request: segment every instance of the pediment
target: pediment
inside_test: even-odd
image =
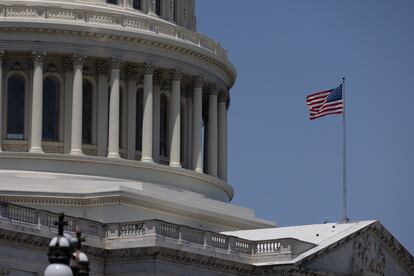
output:
[[[304,259],[301,263],[301,267],[305,268],[305,270],[324,274],[325,275],[342,275],[365,276],[397,275],[404,276],[414,275],[414,262],[413,258],[389,233],[381,224],[377,223],[365,231],[346,238],[341,242],[330,246],[316,253],[309,258]]]

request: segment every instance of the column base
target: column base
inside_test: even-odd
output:
[[[73,149],[70,151],[70,155],[81,156],[83,156],[84,155],[82,151],[83,150],[77,149]]]
[[[176,168],[181,168],[181,163],[177,162],[172,162],[168,165],[171,167]]]
[[[196,171],[195,172],[199,173],[204,174],[203,170],[199,168],[198,168],[194,170]]]
[[[30,147],[32,148],[28,151],[31,153],[44,153],[41,147]]]
[[[154,163],[154,160],[150,157],[142,157],[141,160],[141,162],[150,163]]]
[[[116,152],[111,152],[113,153],[108,153],[107,158],[117,159],[121,159],[121,158],[120,154]]]

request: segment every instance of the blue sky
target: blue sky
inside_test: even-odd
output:
[[[414,203],[413,199],[414,191],[414,93],[412,83],[414,74],[414,0],[389,1],[385,0],[334,0],[265,0],[251,1],[229,0],[197,0],[198,30],[221,43],[229,52],[230,58],[238,71],[238,80],[231,92],[232,98],[229,114],[229,181],[236,191],[234,203],[255,209],[257,216],[273,220],[280,226],[321,223],[328,219],[337,222],[341,217],[342,148],[341,117],[336,115],[309,122],[305,101],[306,94],[337,86],[344,75],[347,79],[347,103],[349,215],[352,220],[378,219],[410,252],[414,253]]]

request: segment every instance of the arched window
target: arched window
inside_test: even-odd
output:
[[[143,89],[141,88],[137,90],[136,103],[136,146],[135,144],[137,152],[138,151],[142,151],[142,139],[143,119]]]
[[[160,100],[160,146],[159,151],[161,156],[168,156],[168,105],[168,101],[166,95],[162,94]]]
[[[45,141],[58,141],[59,125],[59,86],[58,81],[54,78],[48,77],[44,80],[43,87],[43,108],[42,121],[43,119],[42,128],[42,139]]]
[[[7,131],[6,138],[14,140],[24,140],[24,129],[25,107],[25,80],[21,76],[17,75],[13,75],[8,79],[7,110]]]
[[[92,85],[89,81],[84,79],[83,81],[83,85],[82,116],[82,143],[85,144],[92,144],[92,106],[93,92]]]
[[[159,16],[161,16],[161,0],[155,0],[155,13]]]
[[[141,10],[141,0],[133,0],[133,8],[137,10]]]

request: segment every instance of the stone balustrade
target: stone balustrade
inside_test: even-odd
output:
[[[107,248],[116,249],[116,243],[125,241],[132,247],[144,247],[148,246],[148,241],[158,240],[158,244],[169,247],[174,245],[179,246],[187,245],[191,248],[207,248],[219,254],[227,254],[247,259],[251,264],[265,262],[269,260],[289,260],[304,251],[299,248],[304,246],[303,242],[292,239],[282,239],[276,240],[254,241],[247,240],[235,237],[193,228],[187,226],[174,224],[158,220],[149,220],[133,222],[119,223],[109,223],[107,224],[80,218],[66,216],[67,223],[66,230],[73,233],[78,226],[89,238],[89,240],[97,239],[104,240]],[[0,219],[7,219],[13,222],[19,222],[39,228],[45,228],[52,232],[56,231],[55,221],[57,221],[58,214],[46,211],[29,208],[7,203],[1,203],[0,208]],[[307,243],[306,248],[310,248],[314,246]]]

